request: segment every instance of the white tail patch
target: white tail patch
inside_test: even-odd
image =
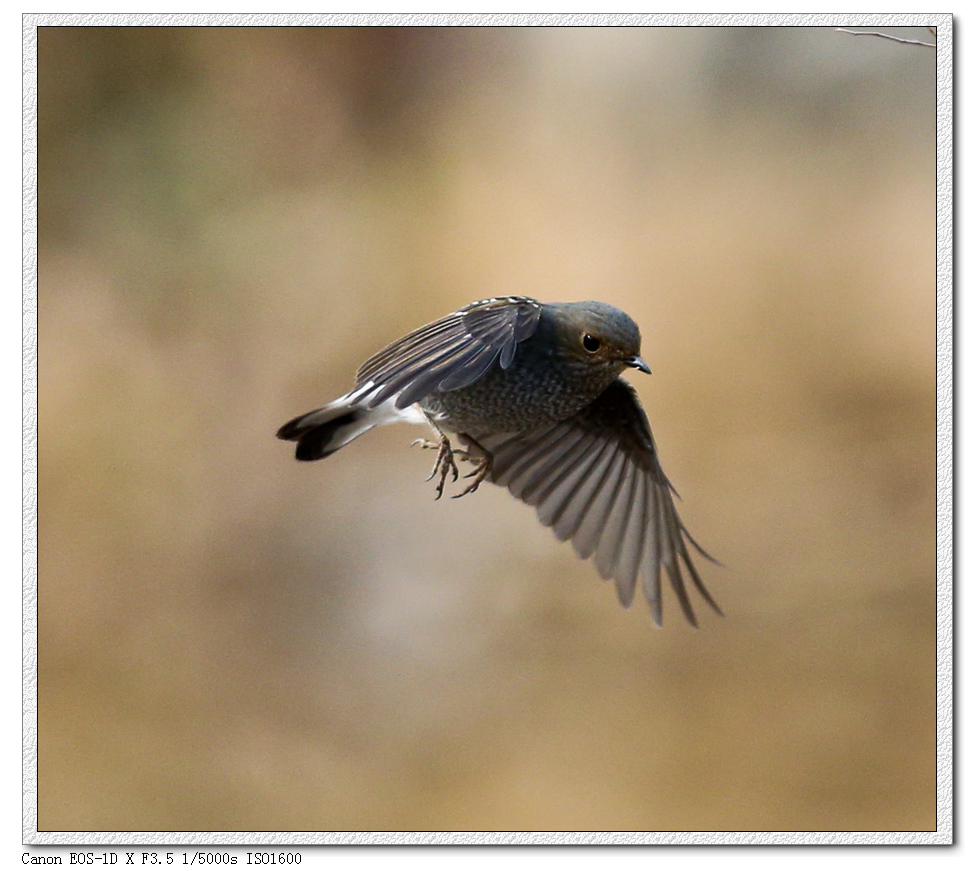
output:
[[[335,451],[349,443],[374,427],[399,422],[418,424],[429,424],[428,419],[416,405],[401,409],[395,407],[395,395],[372,409],[366,409],[360,404],[366,394],[361,387],[336,400],[320,410],[311,413],[302,423],[314,426],[350,414],[350,420],[334,430],[326,448],[330,452]]]

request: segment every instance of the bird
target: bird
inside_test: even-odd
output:
[[[538,519],[562,541],[570,540],[580,558],[593,558],[600,577],[613,580],[620,605],[630,608],[639,582],[655,625],[663,625],[662,572],[666,575],[688,623],[698,626],[684,575],[718,616],[723,613],[706,588],[691,557],[690,548],[720,566],[691,536],[675,509],[676,490],[663,472],[649,423],[635,390],[620,374],[630,369],[651,374],[642,356],[639,326],[622,310],[603,302],[542,303],[527,296],[504,296],[473,302],[402,337],[368,359],[358,370],[352,390],[322,407],[295,417],[279,428],[277,438],[296,443],[296,460],[313,461],[327,457],[376,426],[402,421],[430,425],[438,439],[413,442],[438,452],[429,480],[439,475],[435,499],[442,497],[447,479],[458,481],[457,460],[471,464],[470,483],[452,498],[473,494],[486,479],[536,509]]]

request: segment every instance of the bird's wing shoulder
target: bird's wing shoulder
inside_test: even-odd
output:
[[[490,479],[535,508],[542,524],[552,527],[559,540],[569,540],[582,558],[594,557],[598,571],[605,580],[613,577],[620,602],[627,607],[632,603],[638,579],[642,579],[643,590],[656,623],[661,624],[662,608],[660,585],[661,569],[665,569],[688,621],[697,624],[684,581],[682,563],[698,591],[716,611],[721,612],[700,579],[689,552],[688,542],[709,559],[686,530],[674,506],[674,491],[660,466],[649,423],[632,386],[618,378],[589,406],[566,421],[525,434],[474,436],[492,456]]]
[[[504,297],[476,302],[410,333],[367,360],[356,374],[356,388],[363,391],[363,398],[371,408],[396,395],[396,406],[404,409],[435,389],[452,390],[467,386],[480,378],[499,358],[502,369],[511,366],[518,344],[535,333],[542,309],[541,303],[526,297]]]

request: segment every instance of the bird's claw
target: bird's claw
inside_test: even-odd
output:
[[[446,435],[441,435],[440,441],[435,442],[424,439],[417,439],[412,444],[427,449],[437,449],[438,453],[433,470],[426,480],[431,481],[439,474],[435,499],[442,497],[447,478],[450,474],[454,482],[458,481],[459,473],[455,458],[476,464],[475,469],[463,477],[466,479],[471,478],[475,479],[465,489],[450,498],[459,498],[475,491],[490,471],[491,465],[490,459],[485,456],[473,456],[468,450],[454,449]]]
[[[435,499],[441,499],[448,474],[452,476],[452,480],[457,481],[459,474],[454,457],[454,451],[449,440],[446,435],[441,435],[440,442],[434,442],[424,439],[418,439],[413,442],[414,446],[418,445],[425,449],[438,449],[438,454],[433,469],[426,480],[430,481],[439,474],[440,478],[436,488],[436,494]]]
[[[476,491],[481,483],[486,477],[490,471],[491,467],[491,461],[488,457],[473,458],[465,452],[464,458],[470,462],[476,462],[477,466],[473,471],[463,477],[466,479],[470,478],[474,479],[465,489],[451,497],[455,499],[467,495]]]

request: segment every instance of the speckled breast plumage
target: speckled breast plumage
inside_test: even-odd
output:
[[[462,389],[451,391],[433,391],[420,402],[420,407],[442,428],[455,432],[522,432],[550,423],[567,419],[591,402],[616,376],[611,372],[602,378],[592,379],[592,372],[579,371],[550,355],[533,353],[533,349],[521,346],[512,367],[504,371],[497,363],[478,381]]]

